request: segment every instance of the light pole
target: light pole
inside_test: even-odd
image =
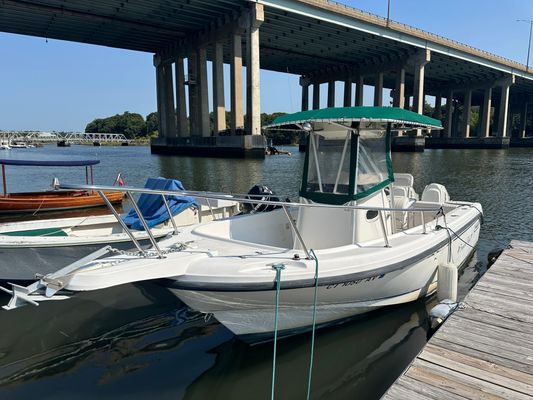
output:
[[[518,19],[517,22],[525,22],[529,24],[530,26],[529,34],[528,47],[527,55],[526,70],[527,72],[529,69],[529,59],[530,55],[531,41],[533,26],[533,19],[526,20],[522,19]]]
[[[390,0],[388,0],[387,11],[387,21],[386,26],[389,27],[390,21]]]

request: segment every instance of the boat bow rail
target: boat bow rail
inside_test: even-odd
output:
[[[179,243],[170,248],[161,249],[158,244],[139,209],[133,194],[144,194],[161,196],[168,211],[171,216],[166,196],[193,196],[200,199],[205,199],[211,210],[210,200],[221,200],[274,206],[283,208],[285,214],[292,230],[308,260],[314,260],[313,252],[306,244],[295,223],[290,213],[290,209],[307,208],[356,210],[375,211],[383,221],[386,213],[404,212],[412,214],[420,213],[424,233],[428,232],[425,225],[429,222],[424,219],[424,213],[434,212],[436,216],[444,212],[442,206],[419,208],[413,205],[407,208],[379,207],[352,204],[340,205],[316,203],[279,201],[259,199],[255,199],[242,194],[231,194],[211,192],[180,190],[166,190],[129,187],[115,187],[92,185],[61,185],[60,189],[77,190],[92,190],[100,194],[115,217],[137,248],[137,252],[126,252],[114,249],[109,245],[86,257],[51,274],[36,277],[37,281],[26,287],[12,284],[12,289],[0,288],[13,296],[4,308],[10,310],[27,304],[38,305],[40,301],[66,299],[70,297],[70,291],[65,296],[62,291],[71,280],[73,275],[83,272],[86,265],[90,270],[93,264],[102,256],[115,253],[120,258],[109,258],[108,266],[115,266],[126,261],[152,259],[151,264],[142,268],[135,266],[135,271],[127,280],[112,274],[104,280],[95,284],[102,288],[142,280],[174,277],[182,275],[186,272],[184,268],[177,268],[171,263],[163,260],[169,253],[182,251],[193,247],[187,242]],[[129,199],[148,235],[152,247],[144,249],[110,202],[106,199],[104,192],[110,189],[123,192]],[[390,247],[387,229],[382,221],[382,230],[384,247]],[[196,249],[196,256],[207,257],[214,256],[206,250]],[[174,225],[174,235],[179,235],[179,231],[172,218],[170,219]],[[92,290],[93,287],[84,288],[80,287],[75,290]]]
[[[406,208],[382,207],[368,205],[346,204],[341,205],[310,202],[297,202],[266,200],[262,198],[274,197],[269,195],[262,195],[260,200],[251,196],[240,194],[232,194],[202,191],[150,189],[131,187],[114,187],[95,185],[67,185],[60,185],[60,189],[77,190],[92,190],[98,192],[136,246],[140,253],[146,254],[129,229],[121,219],[118,213],[110,202],[105,200],[104,192],[111,189],[124,192],[131,202],[139,217],[141,222],[150,238],[153,247],[160,258],[164,256],[141,213],[132,194],[141,194],[158,195],[162,197],[168,212],[171,215],[166,196],[192,196],[197,198],[204,199],[213,213],[210,200],[216,200],[233,201],[241,204],[248,203],[278,207],[283,208],[284,212],[293,231],[304,251],[307,259],[313,259],[294,221],[289,212],[289,208],[312,208],[371,211],[376,212],[381,222],[382,232],[385,246],[389,247],[388,235],[384,220],[384,212],[397,213],[420,214],[424,232],[427,231],[424,213],[433,212],[437,214],[444,214],[443,206],[435,207],[426,207],[417,208],[415,203]],[[174,225],[175,234],[178,233],[178,228]]]

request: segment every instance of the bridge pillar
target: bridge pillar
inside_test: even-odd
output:
[[[446,106],[446,117],[445,126],[444,137],[447,138],[451,138],[452,136],[453,120],[454,109],[453,104],[453,92],[454,91],[450,90],[447,95]]]
[[[464,96],[463,111],[463,116],[461,129],[462,137],[466,138],[470,137],[470,116],[471,112],[472,94],[472,89],[469,88],[465,90]]]
[[[199,130],[200,128],[199,136],[206,137],[211,136],[210,127],[208,96],[207,65],[206,47],[202,47],[198,49],[198,77],[199,99]]]
[[[183,62],[183,58],[177,57],[175,60],[175,76],[176,98],[176,109],[177,131],[177,135],[180,137],[184,137],[189,136],[187,125],[186,105],[185,88],[184,66]]]
[[[174,100],[172,74],[172,63],[163,63],[160,56],[156,55],[154,58],[154,65],[156,68],[156,81],[157,99],[160,137],[165,140],[175,138],[176,136],[176,124],[174,110]]]
[[[484,88],[484,94],[482,107],[481,122],[481,128],[479,132],[479,137],[485,138],[490,136],[490,125],[491,107],[492,91],[492,87]]]
[[[327,107],[335,107],[335,81],[333,80],[328,82],[328,90],[327,103]]]
[[[374,95],[374,106],[382,106],[383,104],[383,79],[384,75],[383,72],[377,72],[375,76]]]
[[[431,56],[431,52],[428,50],[423,50],[415,57],[414,66],[414,78],[413,101],[413,111],[419,114],[423,114],[424,108],[424,101],[425,97],[424,90],[425,65],[430,61]],[[422,136],[422,130],[418,129],[416,132],[416,136]]]
[[[528,103],[524,102],[521,110],[520,111],[520,124],[519,137],[524,139],[527,135],[527,121],[528,107]]]
[[[199,94],[197,74],[198,70],[198,65],[197,52],[193,51],[188,54],[188,79],[187,79],[189,99],[189,120],[190,136],[200,136],[199,129],[200,129],[199,122]]]
[[[363,106],[364,96],[364,77],[360,75],[359,75],[356,80],[356,85],[355,102],[355,106]]]
[[[261,135],[260,102],[260,62],[259,39],[259,28],[264,20],[264,9],[262,4],[256,3],[251,3],[250,16],[250,23],[247,34],[247,71],[246,75],[247,81],[247,106],[246,110],[247,124],[247,133],[254,135]]]
[[[352,103],[352,82],[351,78],[347,78],[344,82],[344,93],[343,106],[346,107],[350,107]]]
[[[231,57],[230,71],[231,79],[231,132],[233,136],[238,128],[242,129],[244,125],[243,106],[243,100],[242,91],[243,87],[242,76],[242,44],[241,35],[233,33],[231,47],[232,52]]]
[[[300,84],[302,88],[301,107],[301,111],[307,111],[309,108],[309,87],[310,83],[308,78],[301,76],[299,80],[299,84]]]
[[[404,108],[405,102],[405,68],[401,67],[396,71],[395,88],[393,98],[393,107]]]
[[[407,110],[410,110],[410,103],[411,97],[410,95],[406,93],[404,99],[404,106],[403,108]]]
[[[214,131],[215,135],[226,129],[226,115],[225,108],[224,85],[223,58],[223,43],[219,41],[214,44],[214,57],[212,67],[213,100],[214,124]]]
[[[435,101],[434,118],[439,119],[439,121],[442,117],[442,95],[439,91],[435,97]]]
[[[507,137],[508,116],[509,110],[509,95],[510,87],[515,81],[514,75],[512,75],[508,78],[501,82],[501,92],[499,108],[499,113],[498,126],[497,137]]]
[[[314,82],[313,85],[313,102],[312,106],[313,110],[316,110],[320,108],[320,83],[318,82]]]

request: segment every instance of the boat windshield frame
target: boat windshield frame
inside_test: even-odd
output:
[[[320,157],[325,157],[317,152],[317,141],[328,136],[319,130],[309,130],[307,135],[308,147],[305,158],[301,184],[299,195],[314,202],[326,204],[341,205],[362,199],[384,188],[394,182],[391,149],[392,123],[388,121],[384,127],[382,123],[361,123],[357,122],[349,126],[333,123],[337,127],[342,127],[347,131],[342,145],[340,144],[336,147],[341,151],[336,154],[339,158],[338,167],[328,165],[333,168],[334,182],[325,183],[321,181],[325,176],[320,169],[320,165],[327,165],[320,161]],[[383,140],[383,158],[379,160],[381,165],[374,163],[362,141],[375,139]],[[362,173],[373,172],[374,176],[380,177],[377,181],[365,184],[361,181]],[[345,178],[342,192],[338,190],[342,171],[348,179],[347,185]],[[382,133],[381,138],[377,135],[365,135],[365,132],[373,132],[378,131]],[[349,175],[341,169],[346,169],[346,157],[349,157],[348,168]],[[312,181],[315,176],[318,182]],[[345,154],[349,147],[349,155]]]

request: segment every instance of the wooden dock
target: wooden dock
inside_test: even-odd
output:
[[[533,243],[512,240],[510,249],[505,250],[465,298],[463,308],[459,309],[445,322],[403,374],[381,398],[386,400],[399,399],[533,399]]]

